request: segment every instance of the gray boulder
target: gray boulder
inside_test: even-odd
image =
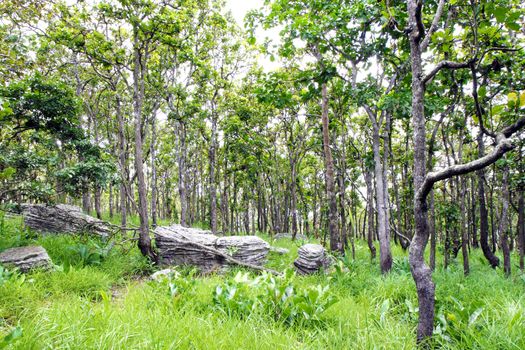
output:
[[[46,269],[52,267],[52,262],[46,250],[40,246],[27,246],[23,247],[10,248],[0,253],[0,264],[10,267],[10,266],[18,268],[22,272],[27,272],[35,268],[42,268]]]
[[[25,226],[26,226],[36,231],[50,233],[68,233],[73,234],[88,233],[104,237],[106,237],[110,234],[111,230],[108,224],[84,213],[79,207],[70,205],[60,204],[56,205],[34,204],[23,204],[21,208]]]
[[[289,249],[285,248],[271,246],[270,249],[271,252],[281,255],[285,255],[289,253]]]
[[[165,269],[157,271],[150,276],[151,279],[155,281],[161,281],[164,279],[169,278],[170,275],[176,273],[176,270],[170,269],[172,268],[169,268]]]
[[[294,265],[298,273],[304,275],[312,274],[320,271],[324,271],[329,265],[330,261],[323,246],[316,244],[305,244],[298,249],[298,258],[294,261]]]
[[[185,265],[196,266],[203,272],[209,272],[223,268],[232,264],[223,257],[202,247],[206,247],[228,255],[237,260],[251,265],[262,266],[265,261],[270,248],[269,244],[260,238],[255,236],[238,236],[218,237],[203,230],[188,228],[183,227],[179,225],[173,225],[168,227],[157,227],[154,232],[156,244],[158,251],[160,263],[166,265]]]
[[[279,239],[292,239],[292,236],[294,236],[290,233],[279,233],[274,236],[274,239],[278,240]],[[299,234],[296,234],[296,240],[306,240],[308,239],[305,235],[301,234],[297,233]]]

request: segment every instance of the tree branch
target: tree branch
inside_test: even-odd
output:
[[[440,70],[445,68],[452,69],[457,69],[466,68],[470,67],[472,63],[476,59],[472,59],[466,62],[457,62],[445,60],[438,63],[434,69],[422,79],[423,84],[425,84],[433,78]]]
[[[425,37],[420,45],[420,48],[421,52],[424,52],[428,46],[430,42],[431,37],[436,30],[440,19],[442,15],[444,10],[444,6],[447,1],[445,0],[440,0],[433,20],[431,26],[425,36]]]
[[[496,146],[492,152],[480,158],[464,164],[453,165],[439,171],[428,173],[422,185],[417,194],[417,199],[421,201],[425,201],[427,196],[436,182],[456,176],[469,173],[483,168],[494,163],[506,153],[514,148],[513,143],[506,137],[510,137],[515,132],[525,125],[525,118],[521,118],[517,122],[506,128],[502,132],[498,134]]]

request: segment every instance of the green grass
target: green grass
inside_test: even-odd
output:
[[[291,324],[277,320],[269,313],[263,310],[229,316],[213,303],[213,294],[217,286],[232,282],[239,269],[204,277],[193,276],[186,268],[181,270],[182,278],[191,286],[172,296],[166,283],[153,282],[146,279],[152,268],[140,255],[138,249],[118,246],[100,261],[88,263],[80,258],[77,248],[80,244],[93,249],[104,244],[89,238],[64,235],[49,235],[40,237],[22,229],[19,220],[0,220],[0,250],[13,246],[40,244],[46,248],[57,267],[54,271],[37,271],[22,277],[16,276],[0,282],[0,336],[4,336],[16,329],[22,334],[9,342],[0,342],[0,348],[18,349],[316,349],[411,349],[415,347],[415,329],[417,321],[417,303],[414,284],[410,275],[405,252],[394,246],[395,266],[393,272],[385,277],[381,276],[376,262],[370,262],[367,244],[358,242],[356,248],[356,260],[346,259],[344,271],[305,277],[296,276],[293,281],[296,290],[301,291],[317,285],[329,285],[329,293],[338,300],[315,320]],[[436,327],[435,346],[447,349],[525,349],[525,280],[514,265],[513,278],[505,279],[501,270],[493,270],[483,261],[480,252],[473,250],[471,273],[467,278],[463,276],[460,259],[445,271],[439,267],[433,276],[437,284]],[[295,258],[299,243],[281,240],[271,244],[290,249],[289,255],[270,254],[268,266],[280,270],[289,267]],[[245,298],[256,298],[256,289],[248,287]],[[250,273],[252,279],[258,274]]]

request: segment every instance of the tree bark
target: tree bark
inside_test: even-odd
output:
[[[388,210],[386,200],[386,192],[383,166],[380,151],[380,141],[379,126],[374,119],[373,124],[373,137],[372,143],[374,158],[374,168],[376,188],[377,229],[377,232],[379,240],[380,262],[381,273],[387,273],[391,270],[392,264],[392,257],[390,247],[389,227],[388,216]]]
[[[156,157],[156,116],[152,114],[151,127],[151,142],[150,146],[151,166],[151,181],[151,211],[152,223],[154,227],[157,226],[157,180]],[[153,113],[156,113],[155,108]]]
[[[518,233],[519,255],[519,260],[520,270],[523,272],[525,269],[525,258],[524,260],[525,252],[525,202],[524,197],[523,190],[519,189],[518,210]]]
[[[373,221],[374,215],[373,200],[372,177],[370,171],[364,168],[364,173],[367,190],[367,206],[366,215],[368,218],[368,222],[367,241],[368,245],[371,255],[371,260],[375,259],[376,255],[376,249],[374,245],[373,239],[374,231],[374,219]],[[364,220],[366,222],[366,216]]]
[[[488,214],[486,206],[485,191],[484,182],[485,184],[485,172],[483,168],[477,171],[478,183],[479,215],[480,213],[480,243],[483,253],[485,257],[493,268],[499,267],[499,258],[494,255],[489,245],[488,238],[489,231],[488,218]],[[484,156],[483,132],[480,130],[477,137],[478,145],[478,155],[480,158]]]
[[[210,221],[212,234],[217,234],[217,198],[216,187],[215,170],[216,160],[217,138],[217,116],[215,111],[212,111],[212,118],[211,143],[209,153],[209,181],[210,203]]]
[[[323,82],[322,87],[322,122],[323,144],[323,148],[325,163],[325,171],[326,191],[329,203],[328,220],[328,228],[330,240],[330,249],[333,251],[338,251],[344,253],[340,239],[337,224],[337,209],[334,174],[334,164],[332,154],[330,147],[329,124],[329,118],[327,84]]]
[[[431,337],[433,332],[435,286],[432,280],[432,270],[425,264],[424,253],[428,241],[429,235],[426,195],[422,197],[418,194],[424,183],[426,174],[426,136],[424,106],[424,84],[422,80],[423,74],[420,43],[424,34],[421,28],[421,11],[422,3],[416,0],[408,0],[407,7],[409,18],[408,22],[411,29],[409,35],[412,78],[412,116],[414,159],[413,181],[414,191],[414,214],[415,232],[409,250],[409,258],[412,275],[416,284],[419,306],[419,318],[417,332],[417,341],[420,343]]]
[[[184,227],[188,227],[188,201],[186,179],[186,160],[187,156],[186,135],[186,125],[183,121],[179,121],[177,126],[178,126],[179,151],[178,156],[178,166],[179,170],[178,179],[178,189],[180,201],[181,209],[180,220],[180,224]]]
[[[501,202],[502,200],[502,207],[498,229],[498,232],[500,236],[500,242],[503,255],[503,259],[504,271],[506,277],[510,276],[511,272],[511,261],[507,230],[508,217],[509,199],[509,187],[508,185],[509,169],[507,164],[503,172]]]
[[[119,95],[116,98],[116,112],[118,124],[119,153],[119,164],[121,176],[120,191],[119,189],[120,199],[121,223],[122,228],[127,226],[127,206],[126,183],[128,179],[127,162],[126,152],[127,146],[126,138],[125,133],[125,123],[121,108],[121,101]]]
[[[145,62],[141,59],[142,55],[140,51],[141,44],[139,38],[138,25],[134,23],[133,34],[134,41],[133,44],[133,56],[134,60],[133,69],[133,110],[135,126],[135,169],[137,176],[137,182],[139,202],[138,211],[140,221],[138,245],[142,254],[155,262],[156,256],[152,248],[151,241],[149,234],[149,225],[146,186],[144,177],[143,162],[142,122],[142,111],[144,91],[144,78]]]

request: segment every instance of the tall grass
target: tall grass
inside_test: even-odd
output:
[[[380,274],[377,262],[371,262],[366,245],[358,243],[356,247],[356,260],[345,259],[339,272],[294,278],[295,288],[300,290],[320,284],[329,286],[329,291],[338,301],[320,315],[318,321],[296,324],[281,322],[260,311],[241,315],[223,313],[214,305],[213,294],[217,287],[232,280],[238,270],[198,278],[181,269],[181,276],[192,281],[191,286],[174,295],[166,285],[143,278],[152,269],[135,248],[125,254],[118,246],[98,263],[86,263],[78,258],[78,250],[70,248],[82,244],[94,249],[101,242],[67,235],[50,235],[38,237],[22,229],[19,221],[8,219],[0,225],[0,250],[15,245],[40,244],[46,248],[57,267],[54,271],[36,271],[24,277],[15,275],[0,283],[0,336],[8,335],[14,329],[22,330],[21,336],[0,345],[10,349],[305,349],[415,349],[415,331],[418,311],[414,285],[408,267],[406,252],[394,247],[395,262],[393,272],[385,277]],[[512,278],[504,278],[502,271],[489,268],[478,251],[472,251],[472,274],[464,278],[460,264],[452,264],[447,271],[440,268],[433,274],[437,285],[436,325],[435,347],[448,349],[525,349],[525,280],[515,272]],[[270,254],[268,265],[281,271],[292,264],[299,244],[285,240],[271,243],[291,250],[287,255]],[[251,279],[258,275],[250,273]]]

